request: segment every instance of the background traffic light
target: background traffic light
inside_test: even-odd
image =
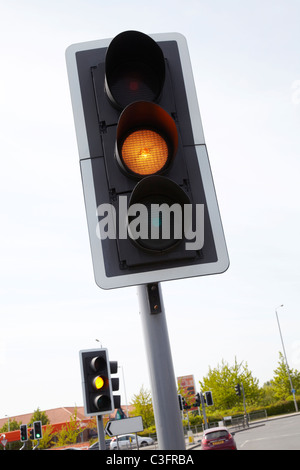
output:
[[[42,422],[40,421],[35,421],[33,424],[33,431],[34,439],[37,440],[42,438]]]
[[[95,277],[97,284],[104,289],[221,272],[228,268],[228,256],[203,134],[186,42],[183,36],[176,34],[162,34],[149,36],[137,31],[124,31],[111,40],[95,41],[70,46],[67,51],[67,64],[77,137]]]
[[[191,408],[190,404],[189,406],[188,403],[186,401],[185,397],[182,397],[182,405],[184,410],[187,410]]]
[[[26,442],[28,439],[28,431],[27,426],[26,424],[22,424],[20,427],[20,441],[22,442]]]
[[[212,393],[211,391],[207,391],[206,393],[205,391],[205,397],[206,405],[209,406],[213,406],[213,402]]]
[[[241,396],[241,388],[240,384],[237,384],[235,387],[235,389],[236,395]]]
[[[181,395],[182,394],[178,394],[178,399],[180,412],[181,411],[183,410],[183,399]]]
[[[116,408],[120,407],[120,396],[113,396],[112,392],[118,390],[119,386],[119,378],[111,378],[111,374],[117,373],[118,366],[116,360],[110,363],[108,359],[108,353],[107,349],[97,349],[95,350],[88,350],[80,351],[80,360],[82,380],[85,415],[96,415],[109,414]]]
[[[195,402],[194,406],[196,407],[200,407],[201,402],[200,395],[198,392],[195,396]]]
[[[116,361],[109,361],[110,372],[111,376],[113,374],[117,374],[118,372],[118,362]],[[112,391],[118,391],[119,389],[119,378],[111,377],[110,382]],[[113,395],[113,401],[114,409],[120,409],[121,407],[120,395]]]

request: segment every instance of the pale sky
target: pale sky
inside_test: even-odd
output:
[[[179,0],[149,1],[53,0],[49,2],[39,0],[1,0],[0,5],[1,60],[0,65],[0,146],[1,150],[0,311],[0,417],[9,416],[63,406],[83,405],[78,350],[98,347],[99,343],[108,348],[111,361],[116,359],[123,368],[128,401],[144,386],[150,389],[145,349],[135,287],[105,291],[98,288],[94,282],[76,140],[65,60],[65,50],[70,44],[113,37],[120,32],[133,28],[145,33],[178,32],[185,36],[188,43],[206,141],[231,263],[226,274],[163,283],[162,287],[176,376],[193,374],[197,382],[224,359],[230,364],[244,360],[261,385],[272,377],[278,361],[281,344],[274,310],[283,303],[278,312],[290,367],[300,370],[300,286],[299,271],[300,259],[299,136],[300,114],[300,5],[298,0]],[[122,404],[125,400],[122,376],[120,372]]]

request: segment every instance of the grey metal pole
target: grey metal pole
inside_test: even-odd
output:
[[[33,448],[32,450],[36,450],[39,446],[40,441],[38,438],[37,443]]]
[[[206,411],[204,397],[202,392],[200,392],[200,397],[202,408],[203,417],[204,421],[204,429],[208,429],[208,424],[206,415]]]
[[[283,349],[286,365],[289,379],[291,388],[291,391],[293,395],[293,398],[296,412],[298,412],[298,408],[296,399],[295,394],[295,390],[293,387],[292,381],[289,369],[286,353],[282,335],[280,325],[278,316],[277,309],[275,310],[278,326],[280,335]],[[280,307],[283,307],[283,305],[280,305]]]
[[[246,422],[246,426],[249,427],[249,423],[248,416],[246,408],[246,404],[245,393],[242,381],[241,384],[241,385],[243,396],[243,401],[244,411]]]
[[[106,450],[105,437],[103,425],[102,415],[97,415],[97,430],[98,434],[99,450]]]
[[[159,283],[143,285],[137,287],[138,291],[139,304],[149,370],[153,405],[159,449],[170,450],[185,450],[185,442],[178,400],[178,396],[170,346],[167,326],[162,297],[161,287]]]

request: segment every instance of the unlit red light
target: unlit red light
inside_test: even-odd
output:
[[[130,90],[133,91],[137,91],[139,88],[139,82],[135,80],[131,80],[133,81],[130,81]]]

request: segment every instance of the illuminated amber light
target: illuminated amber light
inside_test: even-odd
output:
[[[97,390],[101,389],[104,385],[104,381],[102,377],[100,376],[99,376],[95,378],[94,383],[95,386]]]
[[[150,175],[159,172],[165,165],[168,159],[168,147],[165,140],[158,133],[151,130],[144,129],[135,131],[128,136],[125,140],[122,147],[122,159],[127,168],[133,172],[140,175]]]

